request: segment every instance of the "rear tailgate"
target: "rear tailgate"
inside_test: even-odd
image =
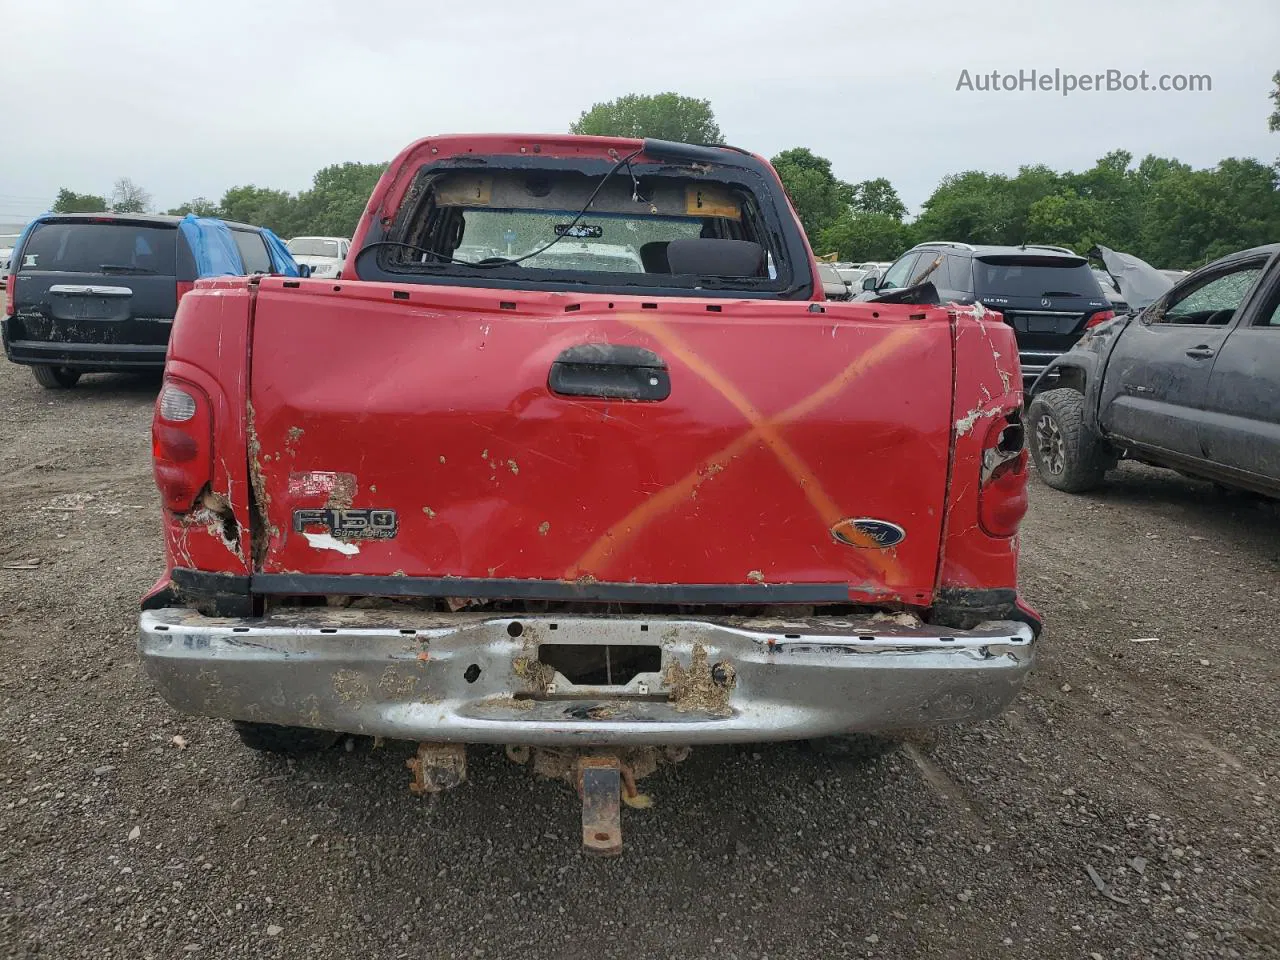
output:
[[[256,569],[255,583],[291,584],[300,592],[383,593],[417,579],[467,578],[447,593],[528,596],[528,583],[577,586],[583,596],[610,597],[603,585],[821,585],[809,598],[929,601],[936,573],[949,456],[953,349],[945,310],[865,304],[829,304],[819,313],[803,302],[663,300],[514,293],[507,304],[487,289],[262,280],[257,297],[251,353],[251,470],[260,511]],[[671,389],[665,399],[634,401],[558,395],[548,388],[550,370],[564,351],[586,344],[644,348],[664,362]],[[315,576],[353,574],[389,579],[336,586]],[[600,369],[574,368],[567,379],[589,382]],[[664,375],[658,370],[646,381],[659,396]]]
[[[36,225],[28,236],[16,266],[13,339],[68,343],[166,345],[176,308],[180,253],[177,227],[153,222],[102,221],[61,219]]]

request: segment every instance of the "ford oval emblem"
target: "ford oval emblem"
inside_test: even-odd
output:
[[[833,527],[831,531],[836,540],[847,545],[861,548],[886,549],[900,544],[906,537],[906,531],[899,525],[883,520],[871,518],[844,519]]]

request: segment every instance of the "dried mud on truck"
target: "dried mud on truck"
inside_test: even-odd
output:
[[[593,137],[450,136],[421,140],[401,152],[373,192],[339,280],[272,278],[201,280],[179,306],[153,426],[156,479],[163,499],[168,568],[142,604],[138,644],[148,675],[175,708],[234,721],[249,746],[286,752],[324,747],[343,733],[416,741],[412,787],[431,792],[465,781],[467,744],[504,744],[511,758],[566,781],[581,795],[585,847],[604,854],[621,849],[621,806],[645,803],[636,781],[701,744],[865,736],[991,717],[1009,705],[1031,666],[1039,619],[1017,596],[1018,525],[1026,509],[1021,382],[1013,333],[996,314],[935,304],[826,302],[814,259],[777,176],[763,159],[732,148]]]

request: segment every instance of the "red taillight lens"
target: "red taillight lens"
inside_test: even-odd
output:
[[[4,296],[4,312],[0,315],[5,316],[13,315],[16,311],[16,273],[8,275],[5,279]]]
[[[194,282],[186,281],[176,281],[176,299],[180,302],[184,295],[194,289]]]
[[[984,441],[979,494],[979,523],[984,532],[993,537],[1011,537],[1017,532],[1018,526],[1028,509],[1027,482],[1027,454],[1023,427],[1019,411],[1008,412],[992,424]]]
[[[192,384],[167,376],[157,401],[152,430],[153,467],[156,482],[166,509],[180,513],[190,510],[199,494],[212,480],[212,407],[204,392]]]
[[[1104,322],[1114,319],[1115,315],[1114,311],[1110,310],[1095,312],[1086,322],[1085,329],[1090,329]]]

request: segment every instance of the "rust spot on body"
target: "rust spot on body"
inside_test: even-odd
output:
[[[350,509],[357,490],[357,482],[354,474],[344,473],[339,473],[334,476],[333,484],[326,503],[326,507],[332,509]]]
[[[254,407],[251,401],[246,401],[246,427],[251,496],[251,551],[254,568],[260,570],[268,550],[270,539],[279,534],[279,530],[270,524],[269,515],[270,498],[261,465],[262,451],[256,428]]]

